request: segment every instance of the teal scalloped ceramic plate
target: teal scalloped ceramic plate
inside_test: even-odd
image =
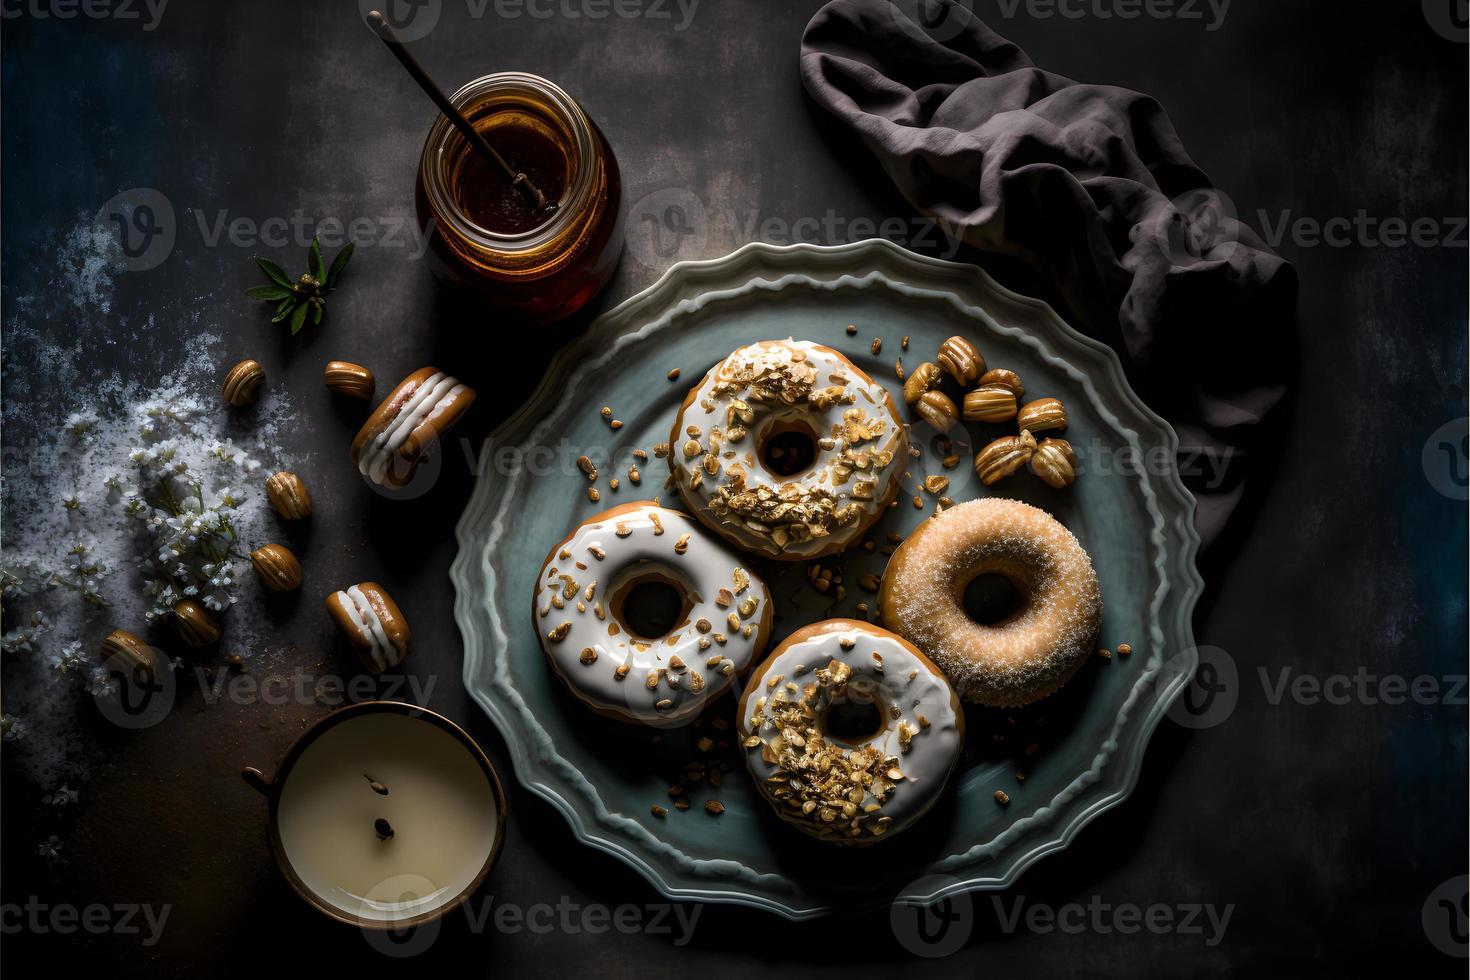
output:
[[[1136,782],[1149,736],[1196,666],[1190,614],[1203,585],[1195,569],[1194,503],[1174,470],[1175,433],[1133,394],[1112,351],[1068,328],[1046,304],[1008,292],[976,267],[932,259],[876,239],[838,247],[749,245],[719,260],[678,263],[655,284],[605,315],[556,358],[536,395],[488,440],[474,494],[459,524],[455,613],[465,640],[464,684],[505,736],[519,781],[563,813],[580,839],[625,860],[671,899],[744,903],[795,918],[898,902],[927,902],[964,890],[1005,888],[1032,862],[1067,845],[1088,821],[1125,798]],[[1018,713],[969,709],[966,752],[939,805],[915,828],[868,850],[862,875],[852,874],[851,852],[824,848],[779,821],[754,791],[733,747],[714,754],[737,762],[717,789],[702,782],[691,791],[694,807],[658,818],[649,811],[698,751],[692,731],[633,728],[597,717],[568,695],[542,658],[530,612],[533,583],[547,550],[581,520],[614,503],[663,495],[664,463],[649,459],[640,487],[627,478],[632,450],[664,442],[686,388],[729,351],[753,340],[794,336],[834,346],[898,393],[895,359],[911,367],[933,356],[941,340],[959,333],[975,340],[990,364],[1018,371],[1030,396],[1055,395],[1066,403],[1083,471],[1075,486],[1056,492],[1024,473],[986,490],[965,463],[946,471],[938,433],[916,425],[914,478],[943,473],[956,500],[995,493],[1043,506],[1070,527],[1095,559],[1105,602],[1103,644],[1131,643],[1131,657],[1096,658],[1057,695]],[[778,603],[776,639],[813,620],[856,613],[862,574],[882,571],[887,533],[905,533],[927,515],[904,497],[876,528],[874,550],[854,549],[830,562],[847,587],[842,599],[812,589],[803,566],[761,565]],[[962,461],[1002,430],[977,426],[951,433]],[[600,463],[602,502],[593,505],[575,458],[585,453]],[[699,804],[710,797],[725,803],[725,813],[711,817]],[[604,404],[625,424],[614,431],[598,412]],[[728,698],[708,711],[733,717]],[[997,788],[1010,795],[1008,807],[996,804]]]

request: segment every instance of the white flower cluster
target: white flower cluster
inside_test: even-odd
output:
[[[102,419],[93,409],[74,413],[63,422],[63,442],[100,468],[101,482],[61,497],[69,534],[103,533],[106,554],[125,560],[131,555],[143,582],[144,619],[151,624],[165,621],[177,601],[191,597],[218,614],[238,600],[235,563],[244,559],[237,547],[237,515],[245,496],[233,487],[258,481],[262,464],[228,438],[220,439],[204,402],[176,392],[129,406],[124,438],[133,444],[124,457],[117,433],[102,441]],[[58,562],[36,552],[12,569],[0,570],[4,607],[12,612],[25,600],[45,601],[47,596],[66,589],[82,600],[81,609],[109,607],[102,589],[113,566],[94,555],[94,545],[77,539]],[[45,648],[41,660],[56,677],[79,677],[87,691],[101,694],[114,682],[75,635],[57,649]],[[35,653],[42,648],[41,637],[58,628],[41,608],[36,608],[0,636],[0,649],[6,654]]]
[[[206,410],[197,400],[185,399],[167,401],[155,400],[139,405],[141,445],[130,452],[136,476],[118,481],[114,487],[125,513],[136,520],[148,542],[138,563],[152,607],[144,614],[151,623],[168,616],[174,604],[185,597],[195,599],[214,612],[222,612],[236,601],[234,562],[245,557],[236,550],[237,536],[235,518],[245,495],[230,486],[242,478],[255,479],[262,465],[229,440],[209,442],[208,465],[190,461],[182,445],[194,434],[194,423]]]

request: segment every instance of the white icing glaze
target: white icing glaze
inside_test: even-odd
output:
[[[943,676],[897,636],[879,628],[847,620],[833,620],[794,634],[752,676],[741,701],[738,722],[742,745],[754,734],[765,742],[745,747],[747,763],[757,785],[781,816],[809,833],[837,843],[868,843],[904,830],[918,820],[938,798],[958,758],[963,740],[963,721],[954,692]],[[851,833],[851,819],[839,813],[829,822],[821,819],[821,806],[808,815],[775,793],[791,783],[771,780],[809,779],[810,769],[788,772],[770,757],[771,742],[779,733],[766,715],[775,697],[799,701],[812,685],[820,685],[818,673],[836,661],[851,669],[846,700],[872,700],[879,705],[884,727],[872,736],[853,742],[827,739],[827,744],[849,750],[870,745],[884,758],[893,758],[903,774],[881,803],[870,790],[861,802],[853,801],[861,824],[856,834]],[[872,830],[881,818],[889,819],[881,835]],[[820,719],[812,723],[819,731],[826,731]],[[808,737],[806,751],[814,744]]]
[[[369,644],[368,652],[378,669],[383,670],[401,663],[402,656],[385,631],[381,620],[368,598],[356,584],[346,589],[335,593],[336,598],[360,634]]]
[[[838,352],[810,342],[789,340],[754,343],[735,351],[705,376],[677,417],[670,444],[670,465],[683,500],[698,516],[741,547],[780,558],[801,559],[842,549],[858,538],[885,509],[909,461],[909,436],[882,386],[868,378]],[[757,456],[764,437],[772,427],[808,425],[819,439],[815,464],[804,472],[783,477],[770,471]],[[760,379],[798,382],[785,397]],[[750,508],[763,495],[769,502],[763,510]],[[812,506],[803,508],[802,493],[813,495]],[[698,452],[685,453],[690,441],[698,444]]]
[[[380,485],[393,456],[417,427],[432,419],[437,418],[466,387],[455,378],[443,372],[436,372],[416,388],[413,394],[384,429],[364,446],[359,454],[359,471],[372,482]]]
[[[745,568],[742,560],[686,515],[651,504],[641,504],[584,522],[549,558],[538,576],[534,597],[537,631],[547,657],[575,694],[595,708],[640,723],[681,724],[691,720],[750,666],[769,632],[770,595],[762,579]],[[691,606],[685,616],[665,637],[654,639],[636,637],[613,614],[612,601],[622,587],[649,574],[679,583]]]

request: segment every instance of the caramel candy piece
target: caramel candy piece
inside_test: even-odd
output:
[[[375,378],[372,370],[353,362],[334,360],[327,363],[324,370],[324,382],[329,389],[337,393],[366,400],[371,398],[375,388]]]
[[[409,652],[411,634],[406,620],[391,596],[376,582],[362,582],[333,593],[325,600],[326,608],[332,619],[358,653],[364,665],[370,672],[377,674],[402,662]]]
[[[251,552],[250,557],[253,566],[266,586],[275,591],[289,591],[299,587],[302,580],[300,564],[290,550],[280,544],[268,544]]]
[[[259,389],[265,380],[265,374],[261,365],[253,359],[247,359],[239,362],[228,371],[222,384],[222,395],[229,404],[236,407],[246,406],[255,400]]]
[[[350,457],[366,480],[375,484],[401,488],[409,483],[420,461],[436,447],[439,439],[454,425],[474,401],[475,390],[431,366],[413,372],[394,389],[365,422],[351,445]]]
[[[158,652],[135,635],[125,630],[115,628],[102,642],[99,653],[103,664],[125,669],[135,681],[153,679],[159,668]]]
[[[216,643],[220,638],[221,630],[217,616],[200,603],[192,599],[182,599],[173,605],[174,624],[182,639],[191,646],[202,647]]]
[[[266,480],[267,497],[273,509],[284,519],[293,520],[303,519],[312,513],[312,502],[310,494],[300,477],[293,472],[283,471],[274,474]]]

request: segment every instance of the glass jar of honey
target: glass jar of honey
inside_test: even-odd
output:
[[[435,118],[421,156],[416,183],[417,218],[428,236],[430,265],[442,280],[467,291],[520,322],[549,323],[569,316],[590,301],[606,284],[616,266],[623,245],[620,173],[611,147],[597,126],[565,91],[545,79],[527,73],[509,72],[486,76],[469,83],[450,96],[453,103],[517,173],[523,173],[554,207],[540,208],[495,165],[483,159],[443,114]]]

